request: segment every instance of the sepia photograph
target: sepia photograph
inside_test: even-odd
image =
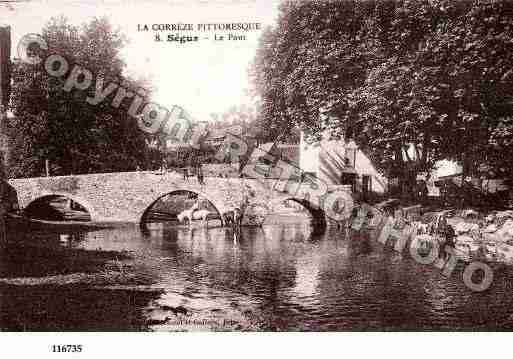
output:
[[[513,330],[513,115],[513,0],[253,0],[227,1],[115,0],[109,1],[3,0],[0,5],[0,332],[134,332],[138,333],[215,332],[502,332]],[[50,342],[46,352],[79,354],[85,350],[80,342]]]

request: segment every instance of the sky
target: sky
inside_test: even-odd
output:
[[[127,65],[128,74],[135,77],[149,78],[154,88],[153,101],[170,109],[174,105],[181,106],[195,118],[199,120],[208,120],[210,113],[224,112],[233,105],[249,104],[250,100],[245,92],[249,85],[247,71],[249,65],[253,59],[261,31],[249,32],[245,41],[214,41],[214,32],[208,33],[209,39],[187,44],[179,44],[175,42],[154,42],[154,31],[137,31],[138,24],[152,24],[239,22],[262,23],[262,27],[276,23],[278,0],[167,0],[140,1],[130,0],[97,0],[69,1],[41,0],[11,4],[10,8],[0,5],[0,24],[10,24],[13,45],[12,56],[16,55],[15,48],[21,36],[30,33],[40,33],[43,26],[53,16],[65,15],[72,24],[79,25],[96,17],[107,16],[128,38],[130,42],[121,54]]]

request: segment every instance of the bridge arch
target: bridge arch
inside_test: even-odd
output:
[[[196,195],[202,199],[209,203],[216,212],[220,219],[222,220],[222,213],[226,210],[226,206],[218,201],[211,198],[207,195],[199,191],[192,189],[186,188],[188,189],[176,189],[163,193],[159,194],[157,198],[155,199],[148,205],[145,208],[138,217],[142,226],[145,223],[151,209],[157,202],[168,196],[175,194],[188,193]]]
[[[311,216],[312,220],[312,224],[314,228],[314,233],[318,234],[322,234],[326,230],[328,222],[326,214],[324,210],[315,205],[311,202],[305,199],[292,197],[284,197],[276,199],[271,202],[273,209],[276,204],[285,202],[287,201],[291,201],[299,204],[308,211]]]
[[[324,232],[327,226],[326,213],[322,208],[317,207],[307,200],[292,197],[290,198],[286,198],[286,200],[292,201],[301,205],[308,210],[312,217],[313,221],[313,225],[315,229]]]
[[[92,222],[97,221],[99,218],[98,214],[96,210],[90,203],[90,202],[79,196],[65,192],[60,192],[43,192],[36,195],[27,200],[25,205],[23,206],[22,210],[25,211],[38,202],[47,199],[59,197],[62,197],[70,199],[77,203],[85,209],[88,213]]]

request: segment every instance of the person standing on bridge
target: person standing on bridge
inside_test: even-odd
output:
[[[199,185],[204,185],[204,175],[202,165],[200,162],[198,165],[197,171],[198,181],[201,184]]]

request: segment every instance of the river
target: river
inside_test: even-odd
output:
[[[470,291],[463,283],[461,266],[447,279],[434,267],[418,264],[406,254],[400,254],[374,240],[371,233],[353,233],[347,237],[344,230],[328,229],[323,235],[314,235],[307,221],[288,218],[260,228],[244,228],[238,236],[229,228],[180,227],[153,223],[146,232],[134,225],[97,229],[73,228],[46,230],[29,229],[9,234],[9,246],[1,253],[0,272],[0,326],[1,330],[72,331],[119,331],[146,330],[169,331],[240,330],[303,331],[390,330],[511,330],[513,326],[513,273],[508,266],[494,266],[494,282],[489,290],[479,293]]]

